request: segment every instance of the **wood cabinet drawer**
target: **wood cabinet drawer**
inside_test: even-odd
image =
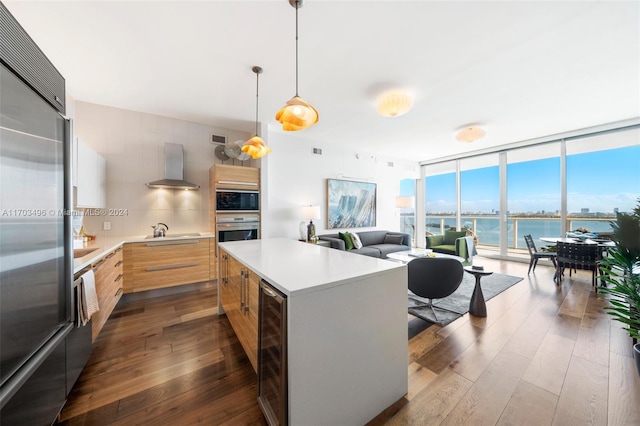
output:
[[[209,280],[210,272],[210,262],[209,239],[185,239],[183,240],[154,241],[132,244],[133,266],[132,271],[134,292],[204,281]]]
[[[95,340],[122,295],[123,275],[123,249],[120,247],[109,253],[92,265],[95,276],[96,293],[98,299],[99,311],[94,314],[92,318],[92,340]]]

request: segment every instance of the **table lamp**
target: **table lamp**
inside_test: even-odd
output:
[[[302,211],[303,219],[309,220],[309,224],[307,226],[307,241],[311,241],[311,237],[315,237],[315,226],[312,221],[315,219],[317,220],[321,218],[320,206],[314,206],[311,205],[303,207]]]

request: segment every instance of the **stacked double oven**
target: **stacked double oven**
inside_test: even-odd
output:
[[[259,213],[259,201],[260,195],[258,189],[232,189],[216,188],[215,196],[217,241],[222,242],[258,239],[260,234],[259,229],[260,220]]]
[[[215,219],[215,230],[217,242],[224,242],[259,239],[260,235],[260,169],[256,168],[231,165],[217,164],[210,169],[210,208]]]

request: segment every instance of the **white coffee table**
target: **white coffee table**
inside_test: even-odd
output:
[[[402,251],[390,253],[386,256],[390,259],[406,263],[416,258],[423,257],[430,257],[443,258],[443,257],[456,259],[460,262],[464,262],[464,258],[458,256],[441,253],[437,253],[432,251],[431,249],[413,248],[414,249]]]

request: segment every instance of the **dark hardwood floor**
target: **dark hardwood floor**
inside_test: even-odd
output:
[[[427,425],[431,424],[494,425],[640,425],[640,381],[632,358],[631,339],[601,309],[606,303],[592,289],[588,271],[567,276],[558,288],[552,280],[553,269],[541,264],[527,277],[528,264],[495,260],[477,257],[476,262],[495,272],[526,277],[523,281],[487,302],[488,318],[478,318],[466,315],[445,327],[431,326],[409,340],[409,391],[406,396],[372,420],[370,425]],[[256,401],[256,376],[226,318],[217,314],[217,297],[215,284],[196,291],[119,304],[95,342],[92,355],[60,416],[60,423],[70,425],[141,424],[182,425],[202,423],[212,425],[266,425]]]

